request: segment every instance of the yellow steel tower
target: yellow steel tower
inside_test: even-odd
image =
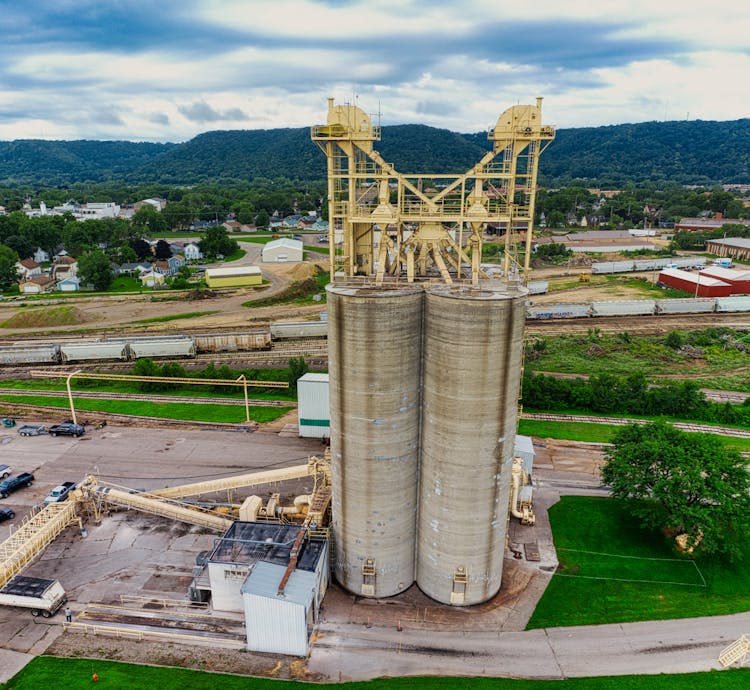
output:
[[[373,142],[380,140],[380,127],[373,125],[367,114],[354,105],[336,105],[329,97],[327,124],[312,127],[311,135],[328,157],[329,245],[331,280],[361,277],[366,284],[371,276],[378,286],[387,278],[398,279],[405,275],[407,282],[434,277],[447,284],[469,281],[475,286],[485,276],[481,268],[483,233],[488,223],[505,230],[504,277],[509,278],[521,270],[513,250],[519,232],[525,236],[524,281],[528,279],[533,218],[539,155],[554,138],[554,128],[542,125],[540,97],[534,105],[517,105],[505,110],[488,136],[494,147],[475,165],[463,174],[411,175],[400,173],[374,149]]]

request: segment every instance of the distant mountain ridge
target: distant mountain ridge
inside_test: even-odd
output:
[[[0,143],[0,184],[62,185],[90,181],[150,182],[185,184],[224,179],[283,178],[305,180],[325,178],[325,158],[310,138],[310,130],[306,128],[214,131],[203,133],[184,143],[171,144],[81,140],[75,141],[21,140]],[[651,122],[560,130],[540,161],[540,179],[547,185],[563,184],[575,179],[585,179],[605,184],[668,180],[685,184],[750,183],[750,118],[732,121],[698,121]],[[490,145],[485,133],[461,134],[422,125],[383,126],[382,139],[376,146],[383,156],[404,173],[446,173],[463,171],[477,162]]]

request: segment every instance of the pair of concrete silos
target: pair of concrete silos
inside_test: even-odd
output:
[[[329,359],[333,500],[334,572],[338,581],[352,593],[379,598],[396,595],[416,583],[425,594],[440,602],[459,605],[478,604],[496,595],[501,583],[522,358],[526,290],[515,284],[494,281],[478,288],[446,285],[428,286],[372,287],[328,286]]]

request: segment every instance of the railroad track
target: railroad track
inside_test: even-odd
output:
[[[622,426],[630,424],[646,424],[651,421],[634,418],[623,418],[585,415],[573,415],[538,413],[522,413],[521,418],[532,420],[568,422],[582,422]],[[694,423],[672,422],[673,426],[684,431],[707,433],[739,438],[750,438],[750,430],[728,427],[699,424]]]
[[[245,404],[242,396],[236,398],[216,397],[202,397],[171,395],[137,394],[83,390],[77,390],[73,392],[77,398],[82,398],[112,400],[119,400],[142,401],[164,403],[177,403],[227,405],[235,406],[239,404]],[[0,388],[0,396],[32,396],[56,398],[67,398],[67,392],[58,390],[23,390],[12,388]],[[248,399],[248,404],[252,406],[269,407],[297,407],[296,401],[271,400],[263,399]]]

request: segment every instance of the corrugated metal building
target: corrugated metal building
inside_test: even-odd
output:
[[[524,465],[524,469],[529,475],[532,474],[535,454],[531,437],[519,435],[516,434],[514,444],[514,456],[522,458]]]
[[[706,240],[706,251],[721,257],[731,257],[742,260],[750,261],[750,238],[723,238],[723,239]]]
[[[693,294],[696,297],[726,297],[731,295],[731,286],[727,283],[717,279],[698,274],[698,275],[678,269],[665,269],[660,272],[658,281],[667,286]]]
[[[263,262],[298,262],[303,260],[303,242],[285,237],[269,242],[263,246],[262,257]]]
[[[318,438],[330,438],[329,374],[307,373],[297,381],[298,401],[298,421],[299,435],[303,437]]]
[[[241,587],[246,621],[247,648],[252,651],[301,656],[307,656],[310,635],[317,619],[321,601],[325,591],[314,571],[295,570],[290,576],[283,593],[279,594],[279,584],[285,573],[285,566],[267,562],[258,562]]]
[[[727,268],[719,266],[708,266],[698,272],[702,275],[717,279],[727,283],[731,286],[731,295],[742,294],[750,294],[750,271]]]
[[[206,282],[209,288],[254,286],[262,284],[262,276],[260,268],[256,266],[239,266],[233,267],[212,268],[206,269]]]
[[[255,522],[235,521],[222,538],[217,539],[213,550],[207,559],[207,566],[213,610],[241,612],[245,610],[242,593],[243,584],[256,565],[261,562],[275,563],[285,569],[290,560],[292,547],[302,527],[296,524],[281,524],[273,522]],[[315,572],[323,593],[328,583],[328,558],[327,541],[314,538],[304,540],[298,556],[297,570]],[[322,592],[317,599],[322,600]]]

